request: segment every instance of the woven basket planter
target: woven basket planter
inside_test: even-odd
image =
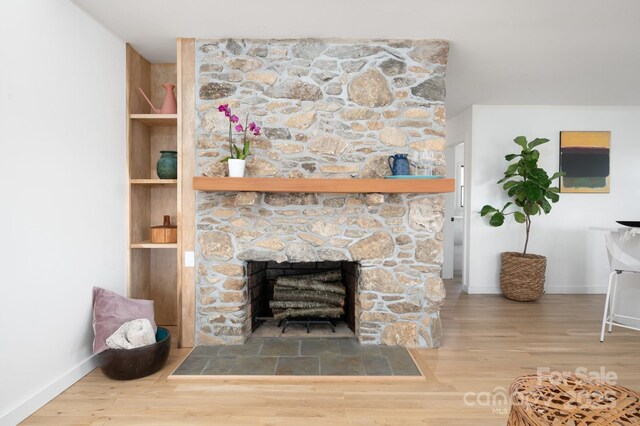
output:
[[[501,258],[500,287],[503,295],[510,299],[518,301],[533,301],[538,299],[544,294],[544,288],[546,265],[546,257],[533,254],[525,254],[514,252],[502,252]]]

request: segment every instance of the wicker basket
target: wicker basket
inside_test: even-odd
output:
[[[500,287],[503,295],[510,299],[518,301],[533,301],[538,299],[544,294],[544,288],[546,265],[546,257],[533,254],[528,254],[524,255],[516,252],[502,252],[501,258]]]
[[[599,383],[572,375],[564,376],[559,375],[547,376],[530,375],[517,378],[512,384],[510,390],[511,408],[507,426],[530,426],[561,425],[565,426],[590,425],[608,426],[619,425],[636,425],[640,423],[640,394],[620,386]]]

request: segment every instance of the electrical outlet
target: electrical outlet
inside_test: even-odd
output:
[[[187,251],[185,252],[184,253],[184,266],[187,267],[194,267],[195,265],[195,259],[194,252],[192,251]]]

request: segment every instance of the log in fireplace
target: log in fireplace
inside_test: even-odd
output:
[[[355,334],[356,289],[359,267],[357,262],[337,261],[313,262],[262,262],[248,261],[247,266],[247,273],[250,307],[251,329],[255,330],[260,324],[267,320],[300,319],[311,320],[330,319],[345,322]]]

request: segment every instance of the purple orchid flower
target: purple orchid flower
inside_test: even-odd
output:
[[[256,122],[251,122],[248,127],[249,130],[252,131],[254,136],[259,136],[261,128],[254,123]]]
[[[230,117],[231,114],[231,110],[228,104],[223,104],[218,107],[218,111],[220,112],[224,112],[226,117]]]
[[[230,120],[233,123],[237,123],[239,121],[239,117],[235,115],[231,115]]]
[[[238,132],[243,132],[244,130],[243,126],[241,124],[237,124],[235,127],[235,130]]]

